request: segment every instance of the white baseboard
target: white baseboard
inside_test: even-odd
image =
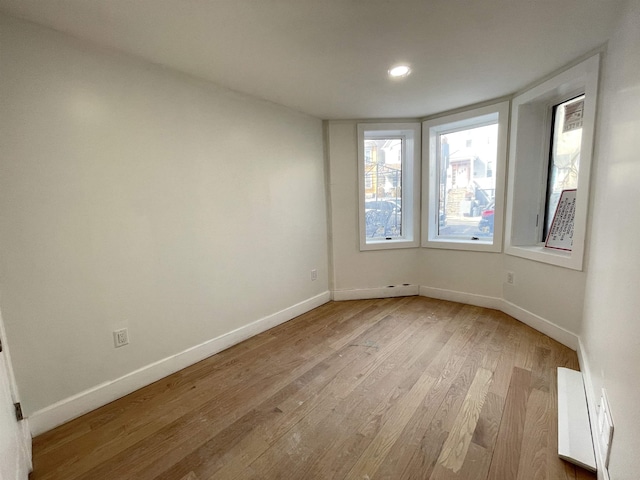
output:
[[[495,297],[481,295],[451,290],[424,286],[420,286],[420,294],[421,296],[467,304],[470,305],[500,310],[502,306],[502,299]]]
[[[391,286],[374,288],[356,289],[334,290],[332,295],[333,301],[359,300],[364,299],[384,298],[410,296],[419,295],[420,287],[417,285],[401,285],[397,286]]]
[[[578,336],[546,319],[501,298],[425,286],[409,285],[407,286],[383,287],[376,288],[341,290],[335,290],[332,295],[333,300],[337,301],[395,297],[417,295],[451,301],[487,308],[497,309],[509,315],[566,346],[574,350],[578,349]]]
[[[571,332],[557,325],[552,322],[501,298],[480,295],[457,291],[424,286],[420,286],[420,295],[422,296],[457,302],[488,308],[497,309],[511,316],[525,324],[546,335],[566,346],[574,350],[578,349],[578,336]]]
[[[577,335],[563,328],[548,320],[505,300],[502,300],[503,305],[500,310],[542,333],[550,337],[575,351],[578,347],[578,343],[579,339]]]
[[[108,381],[35,412],[27,420],[32,436],[40,434],[132,392],[230,347],[242,341],[265,331],[328,302],[332,296],[335,301],[409,296],[418,295],[500,310],[574,350],[578,349],[579,338],[574,334],[537,315],[499,298],[456,291],[416,285],[399,285],[401,286],[360,289],[336,290],[331,295],[328,291],[220,336],[176,354],[141,368],[112,381]]]
[[[605,465],[603,453],[601,451],[600,443],[597,437],[597,427],[596,414],[598,405],[594,395],[594,391],[589,364],[581,339],[578,339],[578,347],[577,352],[580,368],[583,375],[588,409],[591,425],[591,434],[596,458],[597,470],[597,480],[611,480],[608,471],[604,466]]]
[[[35,412],[28,418],[31,434],[35,436],[115,400],[191,365],[247,339],[296,317],[330,301],[331,293],[327,291],[232,331],[136,370],[121,377],[101,384]]]

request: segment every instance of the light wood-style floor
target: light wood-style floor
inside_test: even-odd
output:
[[[323,306],[34,439],[34,480],[47,479],[161,479],[165,480],[240,479],[528,479],[592,479],[596,477],[557,458],[556,366],[578,368],[576,353],[498,311],[420,297],[403,298],[329,303]]]

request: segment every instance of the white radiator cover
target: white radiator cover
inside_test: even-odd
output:
[[[581,372],[558,366],[558,453],[560,458],[594,472],[596,471],[596,464],[591,432],[591,428],[584,385],[583,376]]]

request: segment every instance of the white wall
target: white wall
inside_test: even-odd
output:
[[[602,386],[607,392],[615,426],[609,472],[613,480],[629,480],[638,478],[638,455],[640,444],[640,287],[640,197],[639,193],[640,173],[640,0],[632,0],[621,14],[621,20],[608,47],[603,78],[603,91],[599,133],[597,139],[597,166],[595,174],[590,250],[586,267],[588,271],[581,338],[583,355],[589,368],[593,395],[597,402]]]
[[[376,288],[407,283],[417,285],[419,280],[418,249],[413,248],[403,249],[370,251],[360,252],[359,247],[357,141],[357,122],[341,121],[328,122],[328,143],[330,178],[329,178],[332,209],[332,228],[334,284],[334,290],[338,291]]]
[[[515,280],[513,285],[503,283],[503,297],[506,301],[535,314],[552,323],[575,334],[579,332],[582,314],[586,273],[504,254],[504,271],[510,271],[514,273]]]
[[[0,166],[0,300],[13,355],[16,378],[26,414],[120,376],[320,294],[328,289],[326,216],[322,121],[225,90],[142,61],[95,47],[47,29],[0,16],[0,136],[3,145]],[[128,326],[131,344],[114,350],[111,330]],[[310,269],[318,268],[318,281],[311,282]]]
[[[497,253],[478,252],[424,248],[420,252],[420,284],[427,287],[490,297],[495,298],[502,298],[502,255]]]

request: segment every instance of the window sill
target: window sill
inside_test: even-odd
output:
[[[421,246],[428,248],[433,248],[455,250],[477,251],[482,252],[487,252],[500,253],[501,250],[499,245],[496,245],[493,241],[489,241],[480,239],[471,241],[467,239],[456,240],[456,239],[440,239],[436,240],[428,240]]]
[[[384,250],[393,249],[414,248],[419,247],[419,242],[416,240],[396,239],[398,240],[380,240],[370,241],[365,244],[360,244],[360,251],[365,251]]]
[[[561,267],[581,271],[582,269],[582,257],[573,252],[568,252],[560,250],[556,250],[547,248],[542,245],[533,245],[529,246],[508,246],[505,253],[509,255],[527,259]]]

